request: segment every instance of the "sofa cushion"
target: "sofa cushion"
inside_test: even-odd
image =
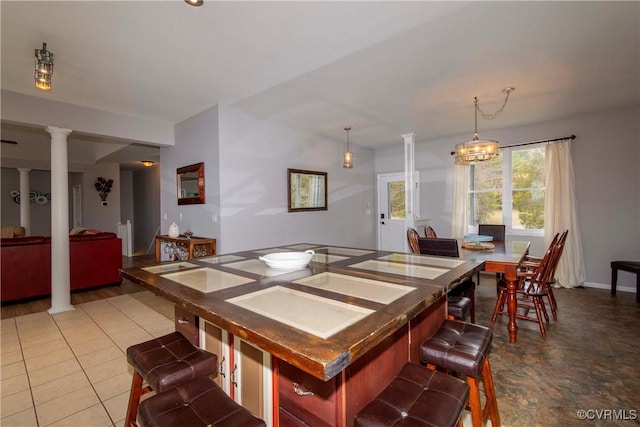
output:
[[[17,246],[39,244],[46,243],[50,243],[50,238],[43,236],[31,236],[27,237],[5,238],[0,239],[0,246]]]
[[[20,226],[3,226],[1,229],[1,238],[9,238],[24,237],[25,235],[25,228]]]

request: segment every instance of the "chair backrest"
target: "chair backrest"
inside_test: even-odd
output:
[[[413,228],[408,228],[407,231],[407,235],[408,243],[411,253],[419,254],[420,252],[419,242],[418,241],[420,237],[418,231]]]
[[[565,230],[555,241],[555,250],[552,256],[550,261],[550,265],[547,277],[547,283],[555,283],[555,274],[561,255],[562,255],[565,243],[569,230]],[[558,236],[558,234],[555,235]]]
[[[505,241],[505,224],[478,224],[478,235],[487,235],[492,236],[494,241]]]
[[[428,238],[437,238],[437,235],[434,229],[430,226],[425,226],[424,230],[425,232],[425,237]]]
[[[459,257],[458,243],[456,239],[446,238],[419,238],[419,249],[421,254],[452,257]]]
[[[534,294],[541,294],[546,293],[549,285],[550,276],[553,266],[554,259],[557,252],[559,237],[561,236],[557,232],[551,243],[548,247],[543,257],[536,267],[529,272],[527,282],[524,287],[527,293]]]

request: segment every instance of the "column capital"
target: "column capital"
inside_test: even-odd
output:
[[[32,170],[29,168],[18,168],[16,169],[20,172],[28,172]]]
[[[70,134],[72,131],[72,129],[62,128],[51,126],[47,126],[46,131],[51,134],[58,134],[66,136]]]

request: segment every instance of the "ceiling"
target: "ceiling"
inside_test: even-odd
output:
[[[490,113],[498,109],[504,100],[503,87],[516,87],[503,114],[491,121],[480,120],[478,126],[482,137],[489,130],[559,119],[594,112],[640,105],[640,2],[483,2],[421,1],[295,2],[233,2],[206,0],[202,7],[192,7],[180,1],[1,1],[1,89],[132,116],[177,123],[216,104],[225,104],[275,120],[302,131],[344,142],[344,126],[351,126],[352,144],[375,148],[401,143],[401,134],[415,132],[419,141],[473,133],[473,97],[478,96],[481,108]],[[158,153],[157,148],[111,142],[107,137],[72,135],[79,152],[87,144],[112,146],[92,152],[112,153],[100,158],[104,161],[133,162]],[[34,48],[40,48],[43,41],[56,56],[50,93],[35,90],[33,79]],[[42,131],[22,134],[22,127],[3,123],[2,131],[27,145],[38,135],[48,140]]]

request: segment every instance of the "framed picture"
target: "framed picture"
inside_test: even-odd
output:
[[[203,204],[205,203],[204,170],[204,162],[199,163],[183,167],[177,169],[177,199],[178,205]]]
[[[327,172],[322,172],[294,169],[288,169],[288,177],[287,181],[288,187],[288,212],[298,212],[328,210],[327,199]]]

